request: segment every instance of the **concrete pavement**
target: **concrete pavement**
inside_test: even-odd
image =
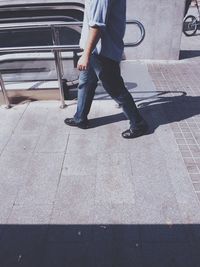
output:
[[[0,196],[1,200],[0,213],[0,260],[3,266],[134,266],[199,266],[200,259],[198,253],[200,242],[199,236],[200,210],[199,198],[200,172],[199,160],[200,156],[200,114],[198,77],[199,73],[199,60],[189,64],[188,60],[180,62],[162,63],[123,62],[122,69],[127,85],[132,92],[141,112],[150,125],[150,134],[134,140],[123,140],[119,134],[129,125],[121,111],[105,93],[97,94],[90,115],[91,129],[85,130],[67,127],[63,122],[65,116],[73,116],[76,106],[74,101],[67,101],[68,108],[60,111],[58,101],[34,102],[17,105],[9,110],[0,107],[1,126],[0,139],[0,171],[1,181]]]

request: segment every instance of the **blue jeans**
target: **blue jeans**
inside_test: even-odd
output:
[[[130,122],[130,127],[134,127],[143,119],[140,114],[131,95],[125,86],[123,79],[121,76],[120,66],[119,63],[110,59],[96,54],[92,54],[90,58],[88,69],[80,72],[78,90],[78,97],[77,110],[74,116],[74,120],[79,123],[86,120],[91,107],[98,81],[99,80],[101,81],[104,88],[107,92],[116,102],[122,106],[125,115]]]

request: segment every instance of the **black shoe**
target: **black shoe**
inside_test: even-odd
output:
[[[79,122],[80,123],[75,122],[74,118],[66,118],[64,121],[64,123],[68,125],[69,126],[77,127],[82,129],[86,129],[89,128],[88,121],[88,120],[83,121]]]
[[[136,138],[146,134],[148,131],[148,126],[146,122],[145,121],[141,121],[143,122],[138,123],[136,127],[135,128],[131,128],[127,130],[122,133],[122,137],[127,139]]]

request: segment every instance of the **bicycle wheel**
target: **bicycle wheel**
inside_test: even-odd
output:
[[[183,33],[187,36],[192,36],[196,33],[198,26],[197,20],[196,17],[192,16],[194,15],[190,15],[188,16],[184,19],[183,26]]]

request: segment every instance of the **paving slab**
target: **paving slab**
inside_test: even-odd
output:
[[[38,136],[30,134],[15,134],[13,133],[11,137],[10,137],[4,150],[6,152],[16,154],[14,155],[28,152],[30,153],[34,151],[38,141]]]
[[[50,221],[51,214],[53,207],[53,205],[35,205],[33,208],[32,204],[17,205],[15,204],[12,208],[12,210],[7,221],[8,224],[25,225],[41,225],[48,224]]]
[[[95,205],[94,207],[95,187],[95,176],[91,176],[89,175],[80,175],[62,176],[60,182],[55,201],[54,205],[54,209],[52,215],[51,224],[85,224],[93,223],[94,211]]]
[[[62,175],[67,176],[73,175],[73,176],[77,175],[78,176],[87,176],[94,177],[96,176],[97,166],[97,158],[96,154],[90,155],[77,153],[73,153],[71,154],[66,154],[65,159],[65,161],[63,167]]]
[[[45,124],[46,119],[48,114],[48,109],[49,103],[38,105],[39,104],[35,102],[31,102],[33,103],[29,104],[26,110],[26,111],[20,121],[19,124],[14,133],[19,134],[26,134],[39,135]]]
[[[27,152],[20,153],[16,152],[8,151],[4,151],[6,152],[3,152],[0,158],[0,169],[1,171],[0,176],[2,184],[5,184],[12,188],[12,187],[15,188],[19,186],[23,183],[23,178],[25,173],[27,169],[29,159],[31,156],[31,154]]]
[[[97,160],[98,162],[96,183],[96,187],[95,202],[98,204],[111,204],[115,205],[120,204],[135,204],[135,190],[134,186],[132,182],[132,172],[129,159],[127,154],[123,153],[110,154],[106,153],[100,153]]]
[[[11,213],[13,206],[13,205],[15,198],[13,199],[5,200],[3,204],[1,205],[0,210],[0,223],[1,225],[5,225],[8,221],[8,219]],[[0,195],[1,199],[4,199],[4,197],[2,194]],[[2,230],[0,228],[0,237],[1,235]],[[12,193],[12,194],[16,195],[16,192]]]
[[[53,204],[55,197],[57,187],[60,177],[64,154],[62,153],[36,153],[32,155],[32,156],[29,162],[29,166],[25,172],[23,178],[24,176],[24,182],[19,189],[18,193],[15,204],[32,204],[33,209],[35,205],[40,204]]]
[[[2,153],[3,149],[4,149],[13,133],[15,128],[19,122],[21,118],[27,107],[27,105],[21,105],[19,106],[14,107],[11,109],[7,109],[1,106],[0,109],[0,117],[4,119],[1,119],[0,122],[0,130],[1,128],[0,135],[0,153]]]

